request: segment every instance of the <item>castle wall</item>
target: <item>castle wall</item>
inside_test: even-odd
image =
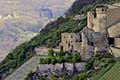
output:
[[[112,9],[108,9],[107,12],[107,26],[109,26],[113,24],[115,24],[115,23],[120,21],[120,8],[116,8]]]
[[[120,38],[115,38],[114,41],[115,48],[116,47],[120,48]]]
[[[96,17],[94,19],[94,30],[95,32],[99,32],[104,34],[108,31],[106,31],[107,22],[106,19],[107,21],[106,8],[96,8]]]
[[[87,27],[91,29],[93,29],[94,23],[93,24],[94,16],[92,11],[89,11],[87,14]]]
[[[115,57],[120,57],[120,49],[118,48],[110,47],[112,51],[112,53],[113,53]]]
[[[120,8],[108,9],[103,7],[101,8],[97,8],[96,11],[96,15],[91,11],[87,13],[87,27],[84,28],[81,32],[81,36],[80,38],[80,34],[72,33],[64,33],[62,34],[62,38],[61,45],[62,45],[64,50],[67,51],[68,51],[72,50],[77,51],[81,53],[81,58],[82,60],[86,60],[92,58],[94,55],[94,53],[103,53],[104,55],[104,51],[106,53],[110,52],[109,51],[108,37],[116,38],[114,39],[114,43],[115,47],[116,47],[120,48],[120,38],[117,37],[120,37]],[[120,50],[120,49],[111,48],[115,54],[116,56],[120,55]],[[80,40],[82,36],[82,40],[80,42]],[[119,52],[115,52],[118,51],[119,51]]]
[[[83,60],[87,60],[93,57],[94,53],[93,39],[93,35],[91,34],[93,34],[93,30],[90,29],[86,27],[86,29],[85,27],[82,31],[82,39],[81,52],[81,59]]]
[[[74,50],[80,52],[81,52],[81,42],[76,42],[74,45]]]
[[[102,53],[103,53],[103,54],[108,52],[108,41],[107,37],[103,34],[102,34],[99,32],[95,33],[94,34],[94,42],[95,50],[95,54]]]
[[[61,46],[63,46],[63,50],[66,51],[71,51],[71,50],[80,52],[81,45],[80,38],[80,34],[74,33],[62,33],[61,42]]]
[[[92,11],[88,12],[88,17],[87,15],[88,19],[88,23],[87,21],[88,25],[87,25],[89,29],[90,23],[92,23],[92,20],[94,25],[93,30],[96,32],[107,33],[107,29],[109,26],[108,32],[110,36],[110,37],[114,37],[119,34],[117,33],[120,32],[120,27],[119,29],[120,23],[119,25],[120,21],[120,8],[109,9],[103,8],[97,8],[96,11],[96,15],[95,17]]]
[[[120,22],[114,25],[109,28],[108,29],[109,37],[120,37]]]

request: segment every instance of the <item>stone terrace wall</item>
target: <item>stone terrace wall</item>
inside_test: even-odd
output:
[[[53,65],[51,64],[40,64],[39,66],[39,70],[44,72],[49,70],[50,68],[51,71],[55,71],[57,69],[58,70],[62,70],[63,68],[63,64],[57,64]],[[75,68],[76,66],[77,71],[84,71],[85,67],[85,63],[81,62],[82,63],[75,63]],[[74,63],[65,63],[65,67],[68,71],[69,70],[73,71],[73,67],[74,69],[73,64]]]

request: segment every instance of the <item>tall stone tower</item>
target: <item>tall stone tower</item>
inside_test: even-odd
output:
[[[94,30],[95,32],[99,32],[105,34],[103,33],[107,33],[107,8],[102,6],[97,8],[96,9],[96,17],[94,21]]]
[[[95,31],[94,36],[95,50],[96,53],[107,53],[108,51],[108,39],[107,24],[107,7],[103,6],[100,6],[96,8],[96,18],[94,20],[94,26],[93,30]]]

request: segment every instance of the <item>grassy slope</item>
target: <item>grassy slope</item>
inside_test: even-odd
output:
[[[120,61],[118,61],[106,74],[105,72],[105,76],[104,74],[100,79],[97,80],[120,80]]]
[[[112,63],[108,65],[109,66],[103,67],[103,68],[99,70],[94,72],[90,78],[90,80],[98,80],[102,77],[100,76],[104,76],[104,74],[110,70],[113,66],[115,64]],[[106,79],[101,79],[104,80]]]
[[[17,68],[19,67],[27,60],[35,54],[34,49],[34,48],[38,46],[42,46],[44,45],[50,47],[54,47],[58,45],[60,41],[60,34],[63,32],[76,32],[80,30],[85,26],[86,26],[86,20],[79,22],[80,21],[76,21],[69,19],[66,21],[66,18],[64,22],[64,19],[59,19],[61,20],[56,20],[58,21],[51,24],[51,25],[47,27],[43,30],[41,31],[39,35],[38,35],[32,39],[31,40],[31,41],[24,43],[16,47],[17,48],[12,51],[14,52],[9,53],[9,54],[4,61],[0,63],[0,76],[2,76],[2,74],[7,74],[12,73],[9,71],[13,70],[13,71]],[[111,1],[113,2],[120,1],[120,0],[96,0],[98,1],[106,3]],[[88,11],[89,10],[87,6],[86,11]],[[74,10],[77,12],[80,10],[76,10]],[[81,1],[79,0],[78,0],[79,2]],[[76,7],[74,8],[76,9]],[[75,12],[74,14],[76,14]]]

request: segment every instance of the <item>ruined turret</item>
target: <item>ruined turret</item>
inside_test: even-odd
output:
[[[93,21],[94,23],[94,18],[93,11],[89,11],[87,14],[87,26],[89,29],[93,29],[94,24]]]
[[[96,18],[94,20],[94,32],[95,30],[94,36],[94,40],[95,52],[98,53],[107,53],[108,51],[108,39],[107,24],[107,7],[105,6],[98,6],[96,9]]]
[[[103,33],[103,34],[107,32],[107,28],[106,30],[107,24],[107,8],[103,6],[100,6],[96,8],[96,17],[94,21],[94,31],[97,32]]]

